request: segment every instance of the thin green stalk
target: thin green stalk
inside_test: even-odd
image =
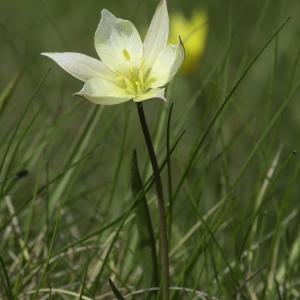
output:
[[[165,300],[169,300],[169,283],[170,279],[169,272],[168,242],[167,232],[166,215],[165,211],[163,191],[161,177],[157,159],[149,131],[144,112],[143,108],[142,103],[137,103],[137,107],[140,121],[144,136],[152,166],[155,183],[158,201],[159,214],[160,244],[161,263],[162,293],[162,298]]]
[[[167,151],[166,155],[167,163],[168,183],[168,192],[169,196],[168,203],[169,211],[168,209],[168,214],[169,224],[168,222],[169,229],[168,233],[170,241],[171,241],[172,228],[173,214],[172,207],[173,209],[172,200],[172,192],[173,188],[172,179],[172,175],[171,154],[171,147],[170,142],[171,136],[170,138],[172,112],[173,110],[173,102],[170,107],[167,123],[166,145],[166,149]]]

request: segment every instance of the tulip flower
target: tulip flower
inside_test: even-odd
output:
[[[60,53],[41,53],[53,60],[68,73],[85,83],[82,89],[74,95],[79,95],[96,104],[109,105],[117,104],[131,100],[138,102],[150,99],[157,98],[165,100],[165,87],[178,71],[184,59],[184,48],[180,39],[177,45],[168,44],[169,30],[169,19],[166,0],[161,0],[152,20],[144,41],[143,42],[135,26],[130,21],[121,19],[116,17],[106,9],[102,10],[100,22],[95,34],[94,42],[96,50],[100,60],[82,54],[70,52]]]
[[[81,91],[75,93],[96,104],[111,105],[122,103],[131,100],[136,101],[140,121],[152,166],[157,194],[159,216],[160,238],[161,274],[161,294],[163,300],[169,300],[169,289],[170,283],[169,270],[167,226],[162,182],[158,163],[143,109],[142,101],[155,98],[165,100],[165,87],[178,71],[183,62],[185,53],[183,45],[178,35],[178,45],[168,44],[169,34],[169,19],[166,0],[160,0],[143,43],[135,26],[129,21],[118,18],[107,10],[102,10],[100,23],[96,31],[94,40],[96,51],[100,59],[92,58],[83,54],[66,52],[67,53],[42,53],[42,55],[49,57],[70,74],[85,83]]]
[[[170,22],[170,42],[174,42],[178,38],[179,34],[183,40],[185,48],[185,58],[184,62],[182,66],[182,72],[186,74],[190,74],[195,71],[203,54],[205,48],[208,29],[207,22],[207,16],[206,12],[202,9],[195,9],[191,17],[189,19],[180,12],[177,12],[171,15]]]

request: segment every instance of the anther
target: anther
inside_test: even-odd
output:
[[[130,61],[131,58],[129,52],[128,53],[127,49],[123,49],[123,56],[124,56],[126,60]]]

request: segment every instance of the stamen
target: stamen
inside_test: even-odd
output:
[[[140,82],[138,81],[135,82],[137,90],[137,95],[142,95],[143,93],[142,87]]]
[[[141,63],[139,67],[135,66],[130,62],[128,70],[126,74],[127,75],[121,74],[120,75],[117,80],[119,81],[119,86],[124,89],[130,94],[134,96],[139,96],[144,94],[148,89],[149,83],[149,79],[148,77],[150,72],[148,68],[146,68],[144,63],[142,60]],[[131,59],[130,55],[126,49],[122,49],[122,53],[125,59],[129,61]]]
[[[130,80],[128,78],[124,77],[125,85],[126,85],[126,89],[129,93],[134,94],[136,93],[136,87],[134,83]]]
[[[138,75],[139,75],[139,80],[142,86],[144,86],[144,72],[143,68],[141,68]]]

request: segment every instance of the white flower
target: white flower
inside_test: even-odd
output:
[[[166,0],[161,0],[150,25],[144,43],[135,27],[130,21],[117,18],[107,10],[102,10],[100,22],[96,32],[94,41],[97,53],[101,60],[98,60],[82,54],[66,52],[67,53],[41,53],[55,61],[61,67],[73,76],[85,83],[81,91],[75,94],[84,97],[93,103],[105,105],[111,105],[120,103],[131,100],[138,102],[154,98],[159,98],[165,100],[165,90],[163,87],[174,77],[181,65],[184,59],[184,48],[180,40],[178,45],[167,45],[169,33],[169,19]]]

